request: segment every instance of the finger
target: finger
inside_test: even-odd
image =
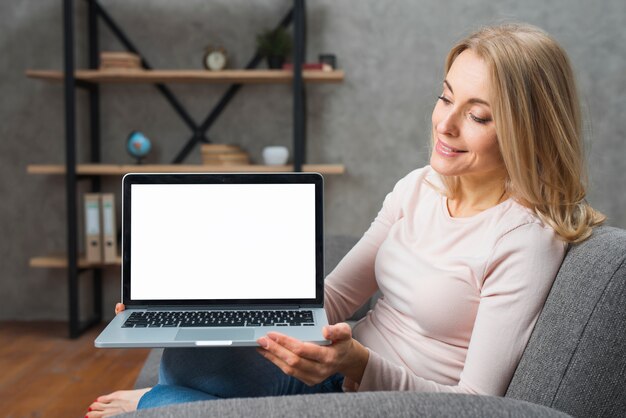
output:
[[[310,372],[301,371],[301,370],[288,364],[282,359],[266,349],[260,348],[255,349],[265,358],[276,366],[284,373],[301,381],[310,386],[320,382],[325,379],[317,375],[315,368]]]
[[[350,326],[346,323],[338,323],[338,324],[327,326],[323,328],[323,336],[325,339],[335,341],[351,339],[352,338],[352,334]]]
[[[324,348],[315,344],[303,342],[295,338],[276,332],[269,332],[266,337],[300,357],[312,360],[316,362],[321,362],[325,357]]]
[[[298,355],[286,348],[279,343],[274,341],[270,338],[265,337],[260,339],[259,340],[260,345],[265,348],[265,351],[272,354],[281,360],[290,367],[304,371],[307,373],[316,372],[321,369],[319,363],[313,361]]]
[[[125,305],[121,303],[117,303],[115,307],[115,313],[116,315],[120,313],[125,310]]]

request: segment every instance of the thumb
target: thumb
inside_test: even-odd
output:
[[[117,303],[115,307],[115,313],[116,315],[120,313],[125,310],[125,305],[121,303]]]
[[[350,326],[346,323],[339,323],[337,324],[328,326],[323,328],[324,338],[335,341],[340,340],[350,339],[352,337],[351,330]]]

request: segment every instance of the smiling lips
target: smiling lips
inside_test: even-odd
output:
[[[448,157],[452,157],[457,156],[463,153],[465,153],[468,151],[456,149],[444,143],[440,140],[437,140],[436,146],[435,147],[437,152],[442,155]]]

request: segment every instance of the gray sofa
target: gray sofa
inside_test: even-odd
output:
[[[124,417],[186,417],[209,416],[221,417],[248,416],[325,416],[360,417],[364,416],[489,417],[626,417],[626,230],[609,227],[598,227],[590,239],[569,249],[521,360],[504,397],[399,392],[353,393],[222,400],[182,404],[125,414]],[[352,237],[330,237],[326,244],[326,264],[329,271],[356,241]],[[136,388],[155,385],[161,351],[153,349],[137,381]],[[366,307],[355,315],[362,315]]]

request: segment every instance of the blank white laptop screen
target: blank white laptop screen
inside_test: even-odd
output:
[[[315,184],[133,184],[131,206],[131,300],[246,299],[315,299],[315,267]]]

